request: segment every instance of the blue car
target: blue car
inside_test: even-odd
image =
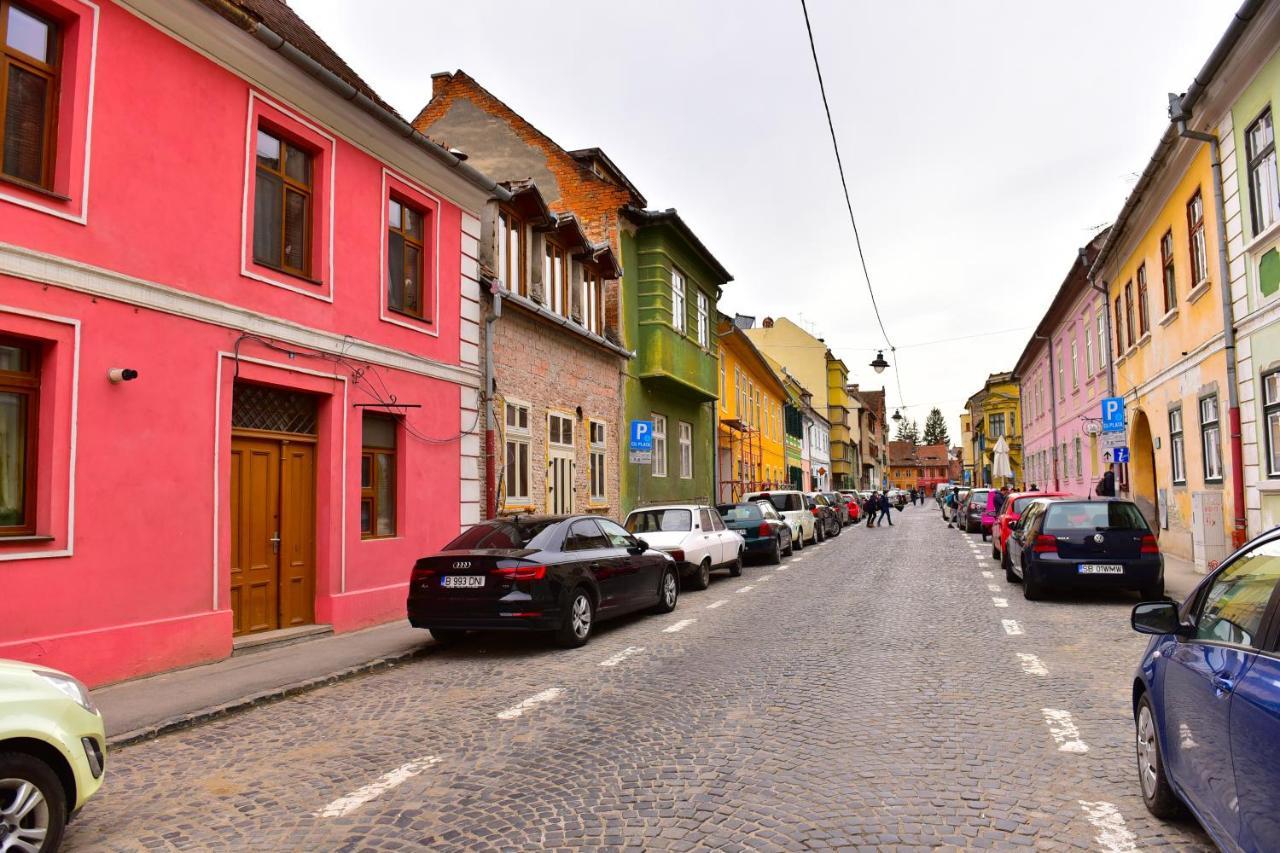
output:
[[[1168,601],[1139,603],[1133,610],[1132,625],[1138,632],[1154,635],[1134,677],[1133,698],[1140,789],[1148,809],[1159,818],[1173,817],[1187,807],[1221,848],[1228,850],[1280,851],[1280,650],[1280,527],[1245,544],[1199,585],[1181,606]]]

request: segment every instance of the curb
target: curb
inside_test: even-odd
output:
[[[132,745],[236,713],[347,680],[356,676],[390,668],[434,653],[440,649],[435,643],[425,647],[377,658],[323,675],[294,682],[246,696],[224,703],[168,718],[152,724],[108,737],[106,743],[108,748],[113,750]]]

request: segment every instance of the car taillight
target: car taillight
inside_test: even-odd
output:
[[[510,580],[523,581],[541,580],[545,578],[547,566],[541,565],[535,566],[519,566],[498,568],[494,570],[494,574]]]
[[[1037,536],[1034,541],[1032,549],[1033,553],[1049,553],[1056,552],[1057,548],[1057,540],[1053,536],[1041,534]]]
[[[765,522],[760,525],[757,536],[766,537],[773,535],[774,530],[772,526],[769,522]]]
[[[1147,555],[1157,555],[1160,553],[1157,541],[1154,535],[1148,534],[1142,537],[1140,548],[1140,554]]]
[[[814,517],[820,517],[820,511],[818,507],[815,507],[812,509],[812,513]]]
[[[425,580],[435,575],[434,570],[428,568],[418,567],[416,565],[411,574],[411,581],[418,581]]]
[[[683,562],[685,559],[685,552],[680,549],[674,549],[666,551],[672,558],[672,559],[678,562]]]

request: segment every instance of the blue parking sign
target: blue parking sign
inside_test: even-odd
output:
[[[1125,432],[1125,412],[1124,401],[1122,397],[1106,397],[1101,400],[1102,432]]]
[[[649,420],[637,420],[631,420],[630,443],[630,451],[637,452],[653,451],[653,422]]]

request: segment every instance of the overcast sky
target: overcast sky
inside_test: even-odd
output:
[[[1012,368],[1079,248],[1117,214],[1167,124],[1166,92],[1185,90],[1226,27],[1240,0],[1082,0],[999,2],[944,0],[809,0],[809,10],[869,268],[900,373],[902,399],[890,371],[878,377],[868,366],[883,340],[875,324],[844,205],[798,0],[647,0],[643,3],[509,0],[440,3],[415,0],[288,0],[389,103],[411,119],[429,98],[431,72],[463,69],[565,148],[601,146],[656,208],[675,207],[736,278],[725,289],[722,311],[799,319],[825,338],[863,387],[887,386],[889,402],[922,423],[931,405],[943,408],[955,442],[963,403],[989,373]]]

